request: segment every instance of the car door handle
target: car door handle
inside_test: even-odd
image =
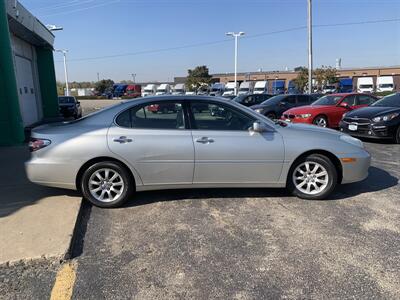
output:
[[[202,137],[200,138],[199,138],[195,140],[197,143],[208,144],[213,143],[214,141],[213,139],[206,137]]]
[[[115,142],[121,143],[120,144],[132,142],[132,139],[130,139],[125,136],[122,136],[120,137],[113,140]]]

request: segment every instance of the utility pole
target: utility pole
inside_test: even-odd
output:
[[[235,83],[234,94],[237,95],[237,68],[238,50],[238,37],[242,36],[246,33],[242,32],[235,33],[233,32],[229,32],[225,34],[228,36],[233,36],[235,40],[235,45],[234,64],[234,81]]]
[[[99,72],[97,72],[97,81],[99,82],[100,81],[99,76]]]
[[[313,63],[312,44],[312,0],[307,0],[308,2],[308,91],[310,95],[312,92],[312,83]]]
[[[131,74],[131,75],[133,79],[133,83],[135,83],[136,74],[134,73]]]
[[[66,96],[68,96],[70,95],[69,91],[68,78],[68,72],[67,68],[66,53],[69,51],[67,50],[59,49],[54,51],[63,53],[64,69],[65,76],[66,88]]]

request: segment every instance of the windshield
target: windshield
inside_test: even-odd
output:
[[[249,88],[241,88],[238,90],[243,91],[249,91]]]
[[[240,95],[242,96],[238,96],[234,98],[233,97],[233,101],[240,103],[248,96],[245,95]]]
[[[234,88],[226,88],[226,91],[234,91]]]
[[[263,105],[269,104],[273,104],[277,103],[282,100],[283,100],[288,96],[284,95],[277,95],[279,96],[275,96],[268,99],[261,103]]]
[[[362,84],[358,86],[360,87],[358,88],[371,88],[374,86],[372,85],[366,84]]]
[[[182,89],[176,89],[175,92],[178,92],[181,93],[185,91]]]
[[[371,106],[382,107],[400,107],[400,94],[393,94],[385,97],[372,104]]]
[[[145,92],[153,92],[153,90],[151,89],[144,89]]]
[[[325,89],[335,89],[335,86],[326,86]]]
[[[59,97],[58,99],[60,104],[71,104],[75,103],[75,101],[74,97]]]
[[[342,98],[342,96],[334,96],[328,95],[330,96],[326,96],[322,97],[316,101],[312,103],[313,107],[315,105],[337,105],[337,104]]]
[[[382,88],[393,88],[393,84],[380,84],[379,87]]]
[[[266,88],[262,88],[258,87],[253,90],[258,91],[264,91],[265,89]]]
[[[167,92],[166,89],[158,89],[157,92],[161,92],[166,93]]]

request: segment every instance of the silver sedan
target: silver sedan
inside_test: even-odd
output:
[[[333,130],[310,125],[290,124],[280,121],[274,122],[248,108],[222,98],[194,96],[163,96],[144,98],[123,102],[75,121],[41,126],[33,129],[30,144],[32,157],[26,164],[27,175],[31,181],[42,185],[80,190],[87,200],[100,207],[116,207],[128,200],[135,191],[187,188],[246,187],[286,187],[296,196],[307,199],[324,199],[333,191],[337,184],[360,181],[367,177],[370,164],[370,156],[360,140]]]

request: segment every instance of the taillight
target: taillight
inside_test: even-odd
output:
[[[46,139],[43,139],[31,138],[29,142],[29,148],[30,152],[33,152],[43,148],[51,144],[51,141]]]

